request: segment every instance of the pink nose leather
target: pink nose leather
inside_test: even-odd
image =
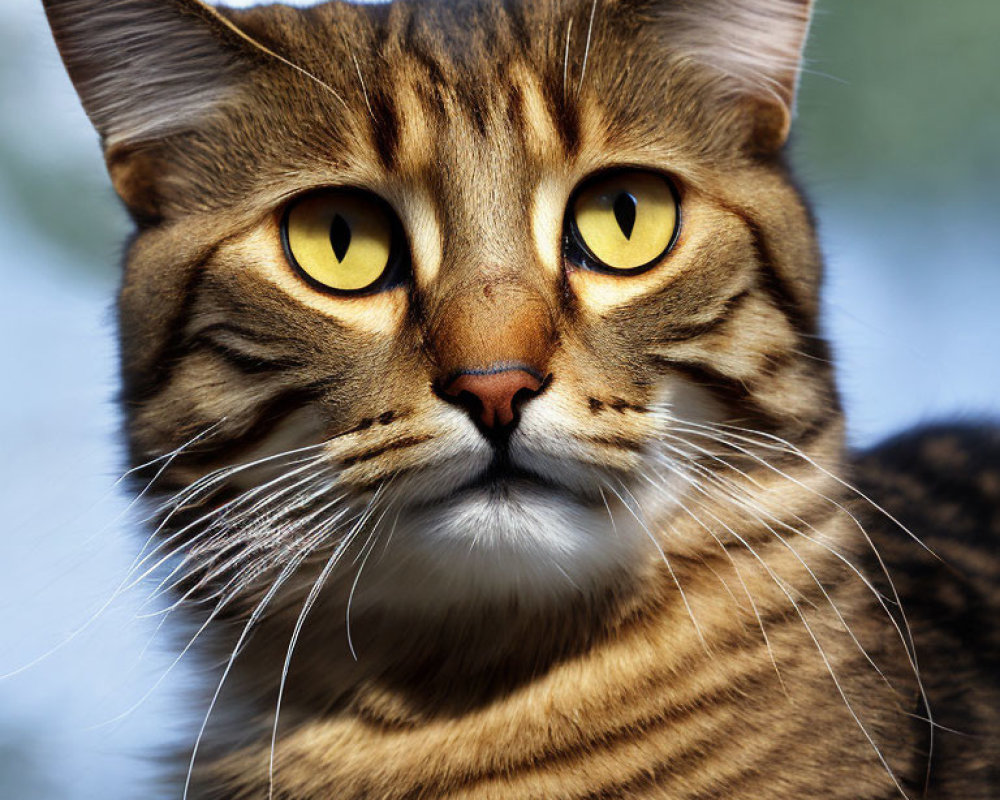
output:
[[[473,396],[479,403],[479,421],[485,428],[494,429],[508,426],[514,421],[516,414],[516,398],[519,393],[524,392],[531,395],[537,394],[541,390],[542,381],[526,370],[515,368],[492,372],[482,373],[472,371],[460,373],[443,390],[443,394],[447,397],[461,402],[461,396],[466,393]]]

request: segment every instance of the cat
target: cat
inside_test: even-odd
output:
[[[133,218],[119,300],[124,417],[137,489],[152,498],[155,523],[132,577],[153,578],[213,676],[196,739],[180,759],[172,797],[300,800],[380,798],[992,798],[1000,789],[1000,687],[998,681],[1000,434],[985,426],[916,431],[858,457],[845,450],[843,415],[819,318],[822,265],[812,216],[784,158],[812,7],[808,0],[462,0],[216,9],[195,0],[43,0],[58,48],[101,140],[112,184]]]

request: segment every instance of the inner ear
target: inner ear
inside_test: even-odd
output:
[[[787,140],[790,132],[792,120],[792,108],[777,99],[751,95],[742,99],[744,112],[750,118],[750,127],[747,143],[748,149],[760,155],[766,155],[780,150]]]
[[[156,143],[135,145],[120,145],[109,148],[105,153],[106,163],[111,180],[116,192],[125,204],[134,220],[141,226],[150,226],[162,220],[164,199],[161,194],[160,182],[170,168]]]

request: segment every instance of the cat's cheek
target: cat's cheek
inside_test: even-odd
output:
[[[308,308],[330,318],[335,322],[360,333],[390,337],[399,336],[407,316],[408,294],[403,286],[372,295],[352,296],[339,296],[321,291],[311,286],[295,273],[288,261],[276,231],[269,225],[260,227],[247,236],[229,246],[228,261],[242,265]]]
[[[678,375],[669,375],[661,378],[657,383],[654,395],[653,407],[657,412],[655,421],[656,435],[659,436],[673,428],[691,424],[711,424],[724,422],[727,417],[727,409],[709,390]]]
[[[627,305],[646,294],[652,293],[660,283],[650,276],[622,277],[601,274],[581,269],[571,269],[568,273],[568,283],[574,295],[585,310],[595,315],[599,315],[610,312]]]

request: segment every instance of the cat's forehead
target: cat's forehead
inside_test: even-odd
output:
[[[655,110],[657,138],[671,138],[663,94],[649,88],[650,70],[638,41],[627,47],[618,9],[606,3],[597,17],[593,3],[504,2],[497,0],[457,3],[426,1],[379,4],[329,3],[303,11],[263,9],[243,20],[267,41],[278,40],[281,49],[321,80],[311,88],[319,95],[332,88],[336,101],[330,106],[331,123],[350,133],[339,140],[340,156],[352,161],[372,161],[371,168],[397,178],[433,183],[437,197],[482,178],[503,178],[508,185],[574,164],[600,161],[610,148],[625,150],[650,137],[650,109]],[[681,109],[684,103],[667,103]]]
[[[298,25],[291,45],[317,67],[324,82],[337,87],[353,114],[370,125],[373,149],[387,169],[396,171],[443,163],[451,153],[490,159],[497,153],[509,164],[516,151],[533,148],[549,154],[554,147],[564,150],[563,158],[579,148],[580,131],[576,98],[569,90],[568,54],[548,45],[565,33],[566,15],[546,4],[400,2],[382,5],[330,3],[312,10],[306,25]]]

